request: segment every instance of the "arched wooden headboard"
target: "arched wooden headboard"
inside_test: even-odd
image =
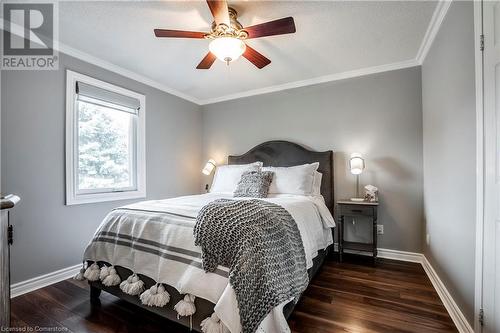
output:
[[[333,214],[334,204],[334,181],[333,158],[333,150],[321,152],[312,151],[298,144],[286,141],[277,140],[265,142],[251,149],[247,152],[241,155],[232,155],[228,156],[228,164],[244,164],[259,161],[263,162],[264,166],[268,166],[285,167],[299,165],[308,163],[319,162],[319,166],[318,171],[322,173],[321,193],[325,199],[325,203]]]

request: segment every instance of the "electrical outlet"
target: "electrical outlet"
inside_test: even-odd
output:
[[[429,245],[430,245],[430,234],[426,234],[426,244]]]
[[[384,234],[384,225],[377,225],[377,234]]]

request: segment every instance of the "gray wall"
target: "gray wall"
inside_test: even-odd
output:
[[[453,2],[422,67],[423,103],[424,175],[424,211],[426,223],[424,229],[430,236],[429,246],[424,236],[423,243],[424,253],[470,322],[473,323],[474,291],[475,208],[475,91],[473,15],[473,6],[471,2]]]
[[[379,247],[399,250],[421,252],[422,214],[422,140],[421,72],[419,67],[400,70],[257,96],[210,105],[203,107],[203,141],[204,159],[211,157],[220,163],[224,163],[228,154],[239,154],[264,141],[275,139],[289,140],[317,150],[335,150],[335,192],[337,199],[348,198],[354,195],[354,178],[347,169],[347,159],[351,152],[361,152],[366,159],[367,168],[361,177],[361,184],[372,184],[379,187],[381,204],[379,211],[379,222],[385,226],[385,234],[379,236]],[[355,228],[351,225],[348,236],[353,239],[368,240],[370,228],[362,223],[356,223]]]
[[[199,106],[150,87],[73,58],[61,54],[60,71],[2,71],[1,158],[2,193],[14,193],[21,196],[22,202],[12,213],[12,221],[15,226],[15,240],[12,249],[12,283],[80,263],[85,246],[109,209],[132,202],[120,201],[72,206],[65,206],[65,149],[65,68],[70,69],[141,93],[146,95],[147,198],[162,198],[199,192],[201,160],[201,115]]]

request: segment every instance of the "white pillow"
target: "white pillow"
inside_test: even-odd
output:
[[[314,196],[318,196],[321,195],[321,187],[322,177],[322,173],[315,171],[313,175],[313,184],[312,193],[310,193]]]
[[[262,165],[262,162],[253,162],[255,163],[240,165],[227,165],[217,166],[216,170],[210,191],[214,193],[232,193],[236,190],[237,185],[240,180],[243,173],[249,171],[259,171]]]
[[[313,175],[319,166],[319,162],[290,167],[263,167],[261,171],[271,171],[275,173],[269,191],[270,194],[286,194],[307,195],[311,195],[313,190]]]

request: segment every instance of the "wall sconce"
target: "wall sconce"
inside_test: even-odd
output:
[[[216,166],[216,162],[212,159],[209,159],[203,169],[202,168],[202,173],[208,176],[209,175],[212,173]]]
[[[202,170],[202,172],[203,174],[208,176],[212,173],[216,166],[216,162],[212,159],[209,159]],[[207,192],[209,191],[209,187],[208,182],[205,186],[206,193]]]
[[[359,202],[364,201],[364,198],[360,198],[359,189],[359,179],[360,175],[363,171],[365,168],[365,162],[364,160],[359,153],[352,153],[349,162],[350,173],[356,176],[356,197],[349,199],[353,201]]]

